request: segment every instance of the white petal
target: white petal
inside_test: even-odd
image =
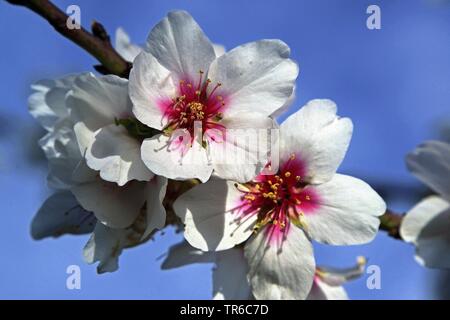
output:
[[[312,287],[311,291],[308,296],[306,300],[347,300],[349,299],[345,289],[341,286],[331,286],[322,281],[318,278],[316,278]]]
[[[289,59],[290,49],[286,44],[278,40],[262,40],[240,46],[224,54],[215,60],[211,65],[208,76],[212,81],[222,83],[221,88],[229,100],[227,110],[236,112],[241,111],[247,111],[260,112],[266,116],[270,115],[283,106],[292,94],[298,73],[298,68],[295,62]]]
[[[65,96],[71,88],[76,75],[69,75],[60,79],[52,80],[42,80],[35,83],[31,86],[33,91],[28,100],[29,110],[32,115],[46,130],[51,131],[58,120],[61,120],[69,115],[65,102]]]
[[[329,182],[315,186],[309,186],[317,196],[318,199],[314,210],[304,215],[304,220],[306,224],[306,230],[312,239],[322,243],[337,245],[344,245],[363,244],[371,241],[377,233],[380,222],[378,216],[382,215],[386,209],[386,205],[382,198],[367,184],[361,180],[345,175],[336,174]]]
[[[84,122],[79,122],[74,125],[73,130],[75,134],[79,149],[80,153],[84,157],[88,148],[92,145],[95,139],[95,132],[88,128]]]
[[[171,269],[196,263],[210,263],[215,262],[216,258],[216,252],[205,252],[193,247],[186,241],[183,241],[175,245],[171,246],[167,255],[161,266],[163,270]]]
[[[215,250],[217,251],[229,249],[246,240],[252,233],[252,229],[256,220],[256,215],[250,215],[243,217],[237,208],[240,204],[241,194],[235,187],[233,182],[211,178],[207,183],[201,184],[181,195],[174,203],[174,209],[177,215],[181,218],[185,225],[185,239],[193,246],[202,250],[207,251]]]
[[[50,80],[40,80],[31,86],[33,93],[29,96],[28,101],[29,111],[32,116],[40,123],[42,127],[48,131],[51,131],[54,124],[59,118],[54,112],[48,105],[45,99],[47,93],[54,85],[54,81]]]
[[[71,189],[80,204],[85,209],[94,213],[98,220],[110,227],[115,228],[124,228],[131,225],[139,214],[145,202],[147,191],[145,182],[132,181],[122,187],[117,186],[117,184],[104,181],[99,178],[94,181],[81,184],[75,186]]]
[[[443,199],[437,196],[429,196],[421,201],[408,212],[404,217],[401,224],[400,231],[401,236],[405,241],[413,243],[417,243],[417,240],[424,227],[433,219],[438,215],[444,211],[449,208],[450,204]]]
[[[165,177],[159,176],[155,176],[152,180],[147,183],[146,213],[146,228],[142,238],[146,238],[152,231],[156,229],[161,229],[165,226],[166,218],[166,211],[163,205],[163,200],[165,196],[167,187],[168,181]]]
[[[192,17],[186,11],[175,11],[170,13],[153,28],[147,40],[146,50],[152,54],[164,67],[180,76],[197,76],[200,70],[207,71],[210,64],[216,58],[212,44]]]
[[[291,95],[287,100],[283,106],[270,115],[274,119],[280,116],[288,110],[291,105],[292,105],[296,98],[296,87],[294,84],[294,88],[293,91]]]
[[[48,160],[49,168],[49,173],[47,179],[49,186],[56,189],[68,189],[73,183],[72,174],[82,157],[76,139],[73,129],[73,125],[69,119],[65,118],[55,123],[54,129],[38,141]]]
[[[122,28],[118,28],[116,31],[115,38],[115,48],[120,55],[126,60],[130,62],[134,62],[133,61],[138,54],[142,51],[142,48],[137,45],[133,44],[130,40],[129,36]]]
[[[167,119],[163,117],[163,112],[160,105],[168,99],[175,97],[176,92],[176,88],[169,71],[165,68],[150,54],[146,52],[141,52],[136,58],[133,64],[129,79],[129,90],[130,98],[133,104],[133,112],[138,120],[150,127],[162,130],[167,123]]]
[[[414,243],[416,246],[416,259],[423,265],[433,268],[450,268],[450,257],[448,253],[450,250],[450,203],[440,197],[434,196],[430,196],[420,202],[406,214],[401,224],[400,233],[402,237],[405,241]]]
[[[132,107],[131,102],[128,97],[128,80],[112,75],[96,77],[92,74],[87,74],[76,78],[73,89],[67,96],[66,102],[71,111],[71,115],[75,122],[82,122],[90,131],[94,132],[102,127],[115,123],[115,119],[127,118],[132,116]]]
[[[220,57],[222,55],[226,52],[226,50],[224,46],[220,44],[213,44],[213,47],[215,54],[216,57]]]
[[[250,269],[248,276],[255,299],[305,299],[310,291],[313,281],[315,270],[315,264],[311,242],[308,239],[303,231],[291,224],[288,234],[280,246],[278,243],[269,241],[265,233],[265,229],[260,230],[256,236],[252,237],[245,247],[245,256],[248,262]]]
[[[351,120],[347,118],[339,118],[336,114],[337,108],[334,102],[330,100],[312,100],[299,110],[284,121],[280,126],[280,136],[281,142],[280,149],[280,159],[287,159],[293,153],[297,153],[305,164],[307,173],[305,180],[311,183],[321,183],[329,180],[336,171],[343,159],[349,145],[352,134],[353,126]]]
[[[251,298],[252,296],[251,290],[247,279],[248,265],[243,252],[242,248],[233,248],[233,249],[222,251],[216,253],[216,266],[213,272],[213,299],[218,300],[246,300]]]
[[[61,190],[66,190],[70,188],[74,183],[72,179],[74,173],[68,168],[76,168],[76,163],[68,162],[66,158],[56,158],[51,160],[48,164],[49,170],[47,178],[47,183],[49,187],[54,189]]]
[[[126,129],[122,126],[111,124],[96,131],[92,143],[88,147],[85,155],[88,166],[92,169],[100,171],[100,175],[105,181],[114,182],[121,186],[132,180],[149,181],[154,175],[145,165],[142,160],[140,153],[141,143],[137,140],[129,135]]]
[[[98,172],[88,167],[84,158],[82,158],[79,162],[75,168],[72,173],[72,185],[79,184],[94,182],[98,180],[102,180],[99,177]]]
[[[92,232],[95,226],[96,220],[93,214],[83,209],[78,203],[74,196],[68,191],[54,193],[45,201],[33,219],[31,227],[31,233],[33,238],[37,240],[49,237],[58,237],[65,234],[83,234]]]
[[[197,178],[204,182],[208,180],[212,171],[212,167],[207,158],[206,150],[196,142],[188,150],[183,156],[182,152],[171,144],[170,138],[161,134],[144,140],[141,147],[141,157],[146,166],[154,173],[170,179],[179,180]]]
[[[410,171],[423,182],[450,202],[450,144],[437,141],[429,141],[419,146],[416,150],[407,156],[406,162]]]
[[[270,142],[270,129],[276,128],[276,123],[270,118],[255,112],[244,112],[228,115],[221,123],[227,128],[226,139],[220,142],[210,141],[208,145],[208,149],[214,169],[214,174],[222,179],[231,180],[244,183],[250,181],[261,172],[268,161],[267,153],[269,150],[266,143]],[[205,132],[206,136],[208,136],[208,131]]]
[[[140,243],[141,235],[137,230],[142,230],[141,226],[142,220],[138,218],[133,227],[122,229],[114,229],[106,226],[99,222],[96,224],[94,232],[88,242],[85,246],[83,252],[83,256],[85,261],[90,264],[94,263],[98,261],[97,272],[99,273],[112,272],[117,270],[119,266],[118,261],[120,255],[123,250],[128,247],[134,246]]]

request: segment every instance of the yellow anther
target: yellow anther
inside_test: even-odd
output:
[[[301,180],[301,176],[297,176],[295,177],[296,181],[300,181]]]
[[[244,198],[251,201],[255,200],[255,196],[251,194],[246,194]]]
[[[268,192],[270,193],[263,193],[263,197],[265,198],[276,199],[276,194],[272,192]]]
[[[299,205],[302,203],[299,199],[295,199],[296,204]]]
[[[287,171],[288,172],[285,172],[284,176],[285,174],[285,177],[289,178],[291,176],[291,172]]]
[[[367,260],[364,256],[358,256],[357,259],[357,264],[360,266],[362,266],[366,264]]]

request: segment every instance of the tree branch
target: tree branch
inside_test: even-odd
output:
[[[118,54],[109,41],[109,37],[101,24],[94,22],[92,26],[93,35],[80,26],[80,29],[69,29],[66,24],[69,18],[65,13],[48,0],[5,0],[11,4],[24,6],[38,14],[46,20],[54,27],[56,31],[76,44],[88,52],[100,62],[101,66],[96,68],[99,72],[113,74],[127,78],[132,65]]]

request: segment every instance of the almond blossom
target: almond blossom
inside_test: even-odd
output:
[[[113,75],[97,77],[90,73],[79,77],[74,82],[73,88],[67,97],[67,105],[71,110],[74,121],[74,129],[81,151],[85,156],[87,165],[92,169],[98,170],[102,179],[107,181],[114,182],[121,186],[132,180],[147,181],[155,176],[143,163],[140,156],[141,141],[131,136],[126,127],[117,123],[118,119],[127,119],[132,117],[132,106],[128,96],[128,81]]]
[[[406,241],[414,244],[416,248],[416,260],[422,265],[432,268],[450,268],[450,219],[450,144],[438,141],[429,141],[421,145],[408,155],[406,160],[409,170],[420,180],[436,193],[423,199],[404,216],[400,229],[401,237]]]
[[[220,177],[244,182],[255,176],[267,160],[261,161],[251,145],[245,144],[239,135],[232,134],[230,129],[262,129],[271,128],[275,125],[270,116],[286,105],[294,90],[294,83],[298,73],[298,67],[289,57],[290,51],[288,46],[280,40],[263,40],[242,45],[219,56],[215,51],[213,45],[190,15],[183,11],[172,12],[153,28],[147,40],[145,50],[138,55],[134,61],[129,83],[130,97],[133,103],[133,113],[140,122],[162,133],[144,140],[141,151],[143,161],[152,172],[173,179],[186,179],[197,178],[204,182],[208,180],[212,173]],[[226,156],[233,158],[225,161],[225,145],[230,145],[246,151],[251,161],[243,161],[237,158],[236,153],[229,152]]]
[[[70,75],[62,79],[38,81],[33,87],[33,93],[29,98],[30,112],[48,132],[39,142],[49,162],[49,186],[57,190],[42,206],[32,222],[32,233],[35,238],[41,238],[49,236],[59,236],[65,233],[75,234],[94,232],[85,250],[85,255],[87,262],[101,261],[98,267],[99,272],[114,271],[117,267],[117,260],[121,250],[126,247],[134,245],[146,239],[155,228],[161,228],[165,222],[165,210],[162,204],[168,179],[151,174],[144,165],[146,181],[129,180],[120,187],[117,183],[103,180],[99,172],[88,167],[87,160],[83,155],[87,148],[80,150],[79,146],[87,146],[98,137],[94,131],[89,131],[83,136],[84,140],[77,141],[74,128],[79,118],[87,114],[91,102],[96,103],[95,112],[87,116],[86,128],[100,119],[104,119],[117,105],[109,104],[104,99],[102,104],[97,104],[101,100],[96,94],[113,97],[111,101],[117,103],[127,101],[127,86],[119,86],[124,83],[114,77],[95,78],[92,74]],[[100,89],[91,95],[81,90],[98,84]],[[128,138],[120,131],[110,126],[110,132],[117,132],[118,142]],[[132,172],[133,166],[125,162],[122,171]],[[122,175],[111,174],[112,177],[129,177],[121,171]],[[88,100],[96,96],[99,100]],[[120,179],[111,179],[121,183]],[[111,89],[105,94],[105,89]]]
[[[331,100],[313,100],[286,120],[280,126],[280,163],[277,173],[270,175],[260,175],[245,183],[213,179],[190,190],[178,198],[174,205],[175,210],[185,224],[185,239],[193,246],[205,251],[219,251],[228,249],[245,242],[245,256],[249,266],[248,277],[255,299],[305,299],[311,288],[316,270],[311,240],[334,245],[350,245],[367,243],[375,237],[380,222],[378,217],[385,212],[386,205],[379,195],[366,183],[356,178],[336,173],[349,145],[353,127],[350,119],[337,117],[337,106]]]

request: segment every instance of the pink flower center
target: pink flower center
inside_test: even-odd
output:
[[[241,201],[239,208],[242,215],[254,214],[258,213],[258,221],[255,227],[255,232],[264,226],[268,226],[264,231],[269,233],[269,236],[278,239],[289,232],[290,222],[299,227],[305,226],[302,216],[312,213],[319,205],[319,198],[312,188],[307,188],[308,184],[303,180],[306,173],[306,168],[303,161],[295,154],[291,154],[290,158],[280,165],[280,169],[276,175],[260,175],[253,181],[236,187],[242,192]]]
[[[207,79],[203,82],[203,71],[199,71],[199,77],[198,81],[192,81],[185,79],[179,81],[178,94],[175,98],[164,100],[161,104],[161,109],[163,116],[168,119],[168,123],[163,130],[165,134],[170,135],[175,129],[187,129],[193,140],[194,136],[194,124],[200,122],[202,126],[202,137],[207,129],[217,129],[224,133],[225,127],[219,123],[223,117],[223,112],[225,108],[225,100],[223,94],[220,94],[221,83],[217,83],[215,86],[211,86],[211,80]]]

